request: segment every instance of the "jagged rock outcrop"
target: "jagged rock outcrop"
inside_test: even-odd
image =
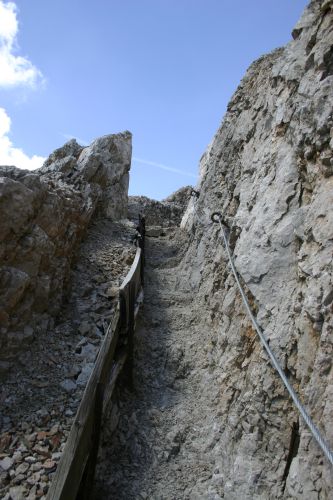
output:
[[[293,32],[293,41],[252,64],[233,97],[222,124],[201,161],[200,168],[199,199],[191,201],[182,222],[191,235],[191,242],[183,266],[185,278],[203,309],[211,310],[210,323],[213,344],[209,369],[220,382],[221,390],[215,421],[223,428],[213,450],[215,462],[212,466],[211,498],[292,498],[323,499],[332,497],[332,470],[287,395],[277,375],[272,369],[246,316],[222,246],[219,228],[210,222],[210,214],[218,209],[230,223],[235,262],[259,321],[276,355],[312,417],[333,448],[333,385],[332,364],[333,330],[333,272],[332,265],[333,243],[333,109],[333,1],[312,0]],[[214,485],[214,475],[219,475],[219,486]],[[299,447],[296,428],[299,422]]]
[[[186,186],[184,187],[179,189],[173,193],[163,200],[161,201],[164,203],[172,203],[182,208],[183,212],[184,212],[188,205],[190,199],[193,194],[193,190],[192,186]]]
[[[13,357],[16,351],[32,340],[38,333],[40,329],[45,330],[48,326],[49,320],[58,312],[69,278],[69,270],[78,245],[94,213],[115,220],[127,217],[127,196],[128,180],[131,157],[131,133],[125,132],[120,134],[104,136],[94,141],[89,147],[83,148],[73,140],[51,154],[41,169],[32,172],[12,167],[0,167],[0,325],[0,348],[2,360]],[[4,371],[8,367],[8,363],[2,362],[1,366]]]
[[[142,213],[145,217],[147,225],[166,227],[179,225],[181,221],[191,196],[192,186],[187,186],[182,188],[181,188],[162,201],[158,201],[144,196],[130,196],[128,206],[128,214],[130,218],[136,218],[138,213]]]

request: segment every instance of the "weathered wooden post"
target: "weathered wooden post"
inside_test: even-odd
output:
[[[140,213],[139,218],[139,230],[141,238],[139,240],[139,247],[140,247],[142,251],[141,258],[141,270],[140,268],[141,276],[141,284],[143,287],[144,281],[144,276],[145,256],[145,218]]]
[[[96,387],[94,407],[94,420],[91,435],[91,447],[88,459],[86,465],[83,477],[81,481],[80,488],[76,500],[89,500],[91,499],[94,481],[95,471],[97,463],[98,453],[100,441],[101,430],[103,410],[104,384],[99,382]]]
[[[134,344],[134,324],[135,320],[134,316],[135,310],[135,282],[134,280],[130,283],[129,290],[129,307],[128,330],[128,358],[127,362],[128,380],[128,386],[130,390],[134,390],[133,371]]]

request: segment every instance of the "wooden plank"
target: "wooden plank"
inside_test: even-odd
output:
[[[114,319],[110,325],[102,345],[93,371],[89,379],[67,441],[64,451],[60,460],[47,497],[48,500],[64,500],[75,499],[78,491],[81,480],[92,445],[91,441],[94,425],[94,406],[97,384],[105,379],[108,369],[110,369],[118,337],[120,321],[119,310],[117,310]]]
[[[133,277],[137,272],[137,271],[140,266],[141,252],[141,248],[138,247],[136,253],[134,260],[130,269],[120,287],[120,290],[124,290],[133,279]]]
[[[95,366],[86,386],[77,414],[74,421],[61,458],[47,496],[47,500],[67,500],[76,498],[85,469],[89,459],[96,458],[98,446],[98,440],[96,436],[96,392],[98,387],[106,387],[105,401],[99,402],[99,407],[105,409],[107,401],[111,398],[117,377],[124,365],[128,354],[121,358],[109,381],[110,372],[117,343],[120,329],[125,327],[125,331],[130,330],[129,343],[130,359],[132,364],[134,318],[138,313],[135,303],[141,292],[142,256],[142,250],[138,248],[132,265],[120,288],[120,298],[121,302],[111,323],[110,324],[99,352]],[[92,471],[88,469],[88,473],[91,477]],[[94,448],[94,457],[90,454]],[[105,385],[109,382],[110,387]],[[95,438],[95,448],[93,442]]]
[[[134,316],[135,310],[135,280],[134,282],[135,275],[133,275],[133,281],[129,283],[129,312],[127,334],[127,350],[128,352],[126,364],[124,368],[126,375],[126,383],[130,390],[133,390],[133,364],[134,342],[134,334],[135,320]]]
[[[133,262],[129,272],[125,278],[119,290],[120,302],[122,321],[122,327],[126,332],[128,331],[130,316],[130,288],[135,281],[135,297],[138,295],[141,284],[140,277],[141,262],[141,258],[142,252],[140,248],[137,248],[136,254]]]
[[[88,500],[91,498],[97,461],[100,438],[102,421],[104,390],[104,384],[98,383],[96,388],[96,392],[94,406],[94,423],[91,436],[91,440],[92,444],[88,460],[85,467],[83,477],[80,484],[76,500]]]
[[[115,362],[110,371],[109,379],[105,384],[105,388],[103,406],[103,414],[104,414],[110,402],[118,377],[122,370],[126,362],[127,356],[127,352],[123,351],[119,356],[119,357]],[[140,302],[137,303],[135,310],[134,317],[136,321],[139,312],[139,308],[142,302],[143,298],[143,292],[141,289],[140,294]]]
[[[104,414],[110,403],[114,388],[115,388],[116,382],[120,373],[122,370],[126,361],[127,355],[125,351],[116,362],[112,369],[108,383],[107,383],[104,395],[103,408],[103,414]]]

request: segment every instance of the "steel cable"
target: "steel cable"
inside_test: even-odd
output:
[[[294,403],[310,430],[313,436],[329,461],[333,466],[333,454],[326,441],[322,436],[320,432],[303,406],[281,367],[277,359],[271,349],[252,312],[245,294],[239,279],[231,253],[226,230],[222,222],[222,217],[220,213],[214,213],[212,216],[212,222],[219,222],[222,233],[224,244],[234,276],[244,304],[248,314],[257,333],[269,357],[272,364],[279,374],[286,388]],[[215,216],[218,217],[218,221],[216,220]]]

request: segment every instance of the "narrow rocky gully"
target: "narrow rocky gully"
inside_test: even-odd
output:
[[[213,421],[216,412],[212,411],[212,404],[218,391],[208,373],[204,348],[207,344],[204,326],[200,321],[202,311],[197,311],[192,295],[180,279],[179,266],[182,255],[186,247],[186,235],[180,228],[172,227],[165,230],[160,237],[147,237],[146,246],[145,297],[142,312],[137,326],[136,337],[134,376],[134,391],[119,390],[119,399],[104,427],[96,481],[95,498],[106,499],[160,499],[215,498],[216,484],[209,496],[207,482],[211,477],[212,464],[209,455],[219,431]]]

